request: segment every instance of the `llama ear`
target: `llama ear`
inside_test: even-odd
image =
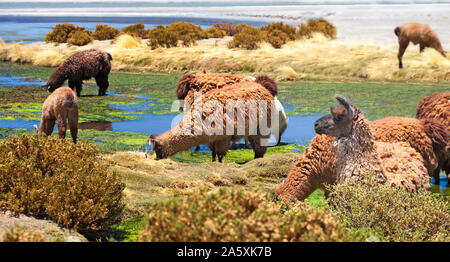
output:
[[[352,107],[348,101],[346,97],[345,97],[341,95],[337,94],[336,93],[335,98],[339,103],[341,105],[346,109],[350,116],[351,119],[353,116],[354,111]]]

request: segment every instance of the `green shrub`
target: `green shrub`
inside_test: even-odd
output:
[[[96,27],[94,33],[92,33],[92,37],[96,40],[107,40],[114,39],[120,32],[119,30],[113,27],[107,26],[109,25],[103,24],[105,25],[96,25]]]
[[[78,30],[74,30],[76,31],[72,31],[69,35],[69,38],[67,39],[67,43],[71,45],[83,46],[93,41],[94,40],[89,31]]]
[[[287,210],[281,204],[273,202],[267,199],[264,193],[250,191],[221,189],[215,193],[202,192],[182,198],[171,199],[164,202],[159,202],[152,205],[144,229],[140,234],[140,241],[283,241],[339,241],[362,240],[362,237],[348,233],[343,226],[336,222],[325,210],[313,207],[306,202]]]
[[[175,34],[177,39],[182,41],[183,46],[189,46],[193,44],[198,40],[202,38],[202,35],[203,29],[199,26],[186,22],[174,22],[166,27],[167,30]]]
[[[168,48],[177,46],[178,42],[177,36],[174,32],[167,30],[164,26],[160,25],[150,31],[148,45],[153,49],[155,49],[159,47],[164,47]]]
[[[132,36],[137,37],[144,38],[146,33],[146,30],[144,30],[145,25],[141,23],[137,23],[137,24],[127,26],[122,29],[123,32]]]
[[[324,18],[320,18],[318,19],[308,19],[307,24],[300,24],[299,27],[299,34],[300,38],[311,38],[313,34],[313,33],[318,32],[329,38],[334,39],[336,38],[336,27],[325,19]]]
[[[263,40],[263,35],[260,30],[257,29],[249,26],[244,28],[241,32],[233,36],[233,39],[228,45],[229,48],[243,48],[249,50],[258,49],[259,45]]]
[[[99,161],[99,151],[94,145],[84,142],[74,144],[67,139],[57,139],[56,137],[34,136],[23,135],[19,137],[11,137],[0,142],[0,209],[5,209],[16,212],[52,220],[68,228],[73,228],[81,232],[105,229],[119,221],[123,210],[122,193],[124,186],[115,173],[109,171],[106,165]]]
[[[70,33],[75,30],[80,29],[79,28],[72,24],[66,23],[62,24],[58,24],[53,27],[52,31],[46,34],[45,38],[45,42],[49,43],[50,42],[62,43],[66,43]]]
[[[373,179],[369,179],[367,182],[355,184],[349,183],[341,184],[330,187],[331,192],[328,203],[338,218],[342,220],[348,226],[354,228],[367,228],[379,234],[383,238],[389,241],[450,241],[450,209],[449,202],[433,195],[429,192],[422,190],[416,193],[410,193],[403,190],[395,189],[388,185],[382,185],[378,183]]]

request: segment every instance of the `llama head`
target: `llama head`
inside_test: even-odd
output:
[[[353,126],[353,122],[354,110],[345,97],[340,95],[335,95],[336,100],[338,101],[338,105],[330,109],[331,113],[321,118],[316,121],[314,127],[317,134],[324,134],[336,137],[345,137],[350,136]]]
[[[148,144],[152,146],[152,151],[154,151],[156,155],[156,158],[157,160],[166,158],[168,157],[164,154],[163,147],[161,144],[160,140],[157,139],[155,135],[151,134],[147,141],[148,143]]]

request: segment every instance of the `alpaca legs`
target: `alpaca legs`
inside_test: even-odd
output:
[[[74,84],[75,84],[77,97],[80,97],[81,95],[82,85],[82,81],[75,81]]]
[[[38,131],[38,134],[40,134],[43,132],[48,136],[52,134],[54,128],[55,120],[56,119],[47,118],[43,118],[41,121]]]
[[[403,68],[402,58],[409,44],[409,43],[408,39],[407,41],[399,41],[399,50],[398,54],[399,68]]]
[[[58,130],[58,137],[63,139],[64,137],[65,139],[67,126],[66,120],[68,119],[64,119],[58,118],[57,122]]]
[[[106,95],[106,91],[109,85],[108,79],[107,75],[106,77],[102,76],[98,76],[94,79],[96,79],[96,82],[99,87],[99,91],[98,95],[101,96],[102,96]]]
[[[433,173],[434,181],[436,185],[439,185],[440,183],[440,168],[436,168]]]
[[[69,87],[73,90],[74,90],[75,86],[75,82],[74,81],[69,79],[68,82]]]
[[[77,140],[78,126],[78,109],[77,109],[72,112],[69,112],[68,119],[68,120],[70,131],[71,136],[74,143],[76,144]]]
[[[256,136],[250,136],[249,135],[248,140],[250,144],[253,149],[255,155],[254,158],[262,158],[264,155],[267,149],[267,147],[265,146],[261,146],[261,141],[260,141],[262,137]]]

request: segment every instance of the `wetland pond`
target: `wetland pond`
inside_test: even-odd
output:
[[[119,87],[114,87],[114,79],[105,97],[96,97],[97,87],[91,81],[84,84],[82,95],[79,99],[80,111],[79,129],[84,130],[94,130],[98,132],[89,140],[100,143],[96,136],[101,137],[105,134],[110,134],[112,140],[119,141],[129,141],[140,150],[149,149],[144,140],[150,134],[160,134],[168,130],[181,119],[181,115],[171,109],[175,94],[174,90],[176,82],[170,83],[174,86],[162,92],[152,92],[152,88],[145,88],[139,92],[130,92]],[[0,73],[0,87],[3,96],[8,95],[11,89],[21,90],[27,98],[23,100],[19,99],[13,103],[9,103],[10,99],[3,97],[9,106],[1,105],[0,120],[0,129],[7,129],[19,134],[21,129],[31,133],[35,125],[39,126],[42,103],[48,93],[39,87],[46,82],[38,77],[22,74],[16,75],[3,69]],[[299,114],[294,113],[303,107],[286,99],[281,95],[280,101],[288,100],[290,103],[282,103],[289,117],[288,127],[282,137],[282,146],[290,149],[287,151],[301,151],[307,146],[315,135],[313,126],[315,121],[322,116],[324,112],[315,112]],[[433,185],[432,191],[446,195],[450,194],[446,177],[442,173],[440,185]],[[202,145],[200,151],[207,153],[209,149]],[[126,139],[122,138],[123,133],[128,135]],[[242,148],[240,143],[237,148]]]

